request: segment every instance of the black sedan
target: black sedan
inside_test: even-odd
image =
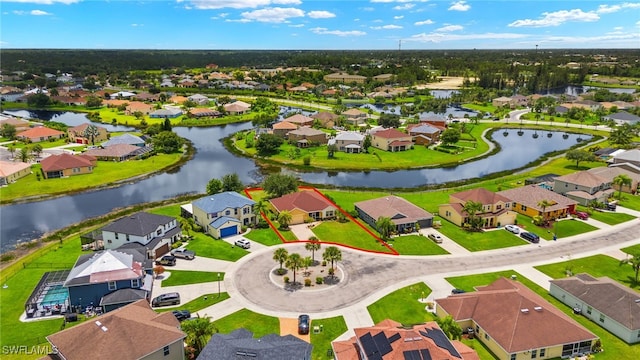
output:
[[[191,315],[190,311],[186,310],[173,310],[172,312],[178,321],[182,321],[190,318],[191,316]]]
[[[305,314],[298,316],[298,333],[304,335],[309,334],[310,320],[310,319],[309,315],[303,315]]]

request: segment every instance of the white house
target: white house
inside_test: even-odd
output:
[[[119,219],[106,226],[101,229],[105,249],[115,249],[123,245],[133,243],[138,243],[146,247],[153,257],[157,258],[170,251],[170,244],[180,239],[181,235],[181,229],[176,219],[168,216],[152,214],[144,212],[139,212]]]

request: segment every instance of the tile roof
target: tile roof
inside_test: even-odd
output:
[[[141,137],[127,133],[124,134],[119,136],[114,137],[107,141],[102,144],[103,147],[106,147],[118,144],[132,144],[130,145],[144,144],[145,142]]]
[[[542,208],[538,204],[541,200],[546,200],[554,204],[545,208],[545,212],[554,211],[564,209],[572,205],[576,205],[577,202],[559,194],[536,185],[528,185],[526,186],[502,191],[498,193],[511,201],[513,201],[542,212]]]
[[[22,162],[4,161],[0,161],[0,177],[6,177],[31,167],[31,165],[27,163]]]
[[[236,192],[223,192],[217,194],[205,196],[192,202],[192,205],[201,209],[207,213],[215,213],[220,212],[226,209],[233,209],[255,204],[256,202]]]
[[[338,133],[335,138],[336,141],[362,141],[365,139],[365,135],[362,134],[357,132],[349,131],[345,131]]]
[[[91,149],[84,152],[84,154],[96,157],[116,157],[120,158],[131,154],[140,150],[141,148],[138,146],[127,144],[116,144],[103,148]]]
[[[132,214],[119,219],[103,227],[101,231],[107,231],[139,236],[145,236],[151,233],[154,233],[159,226],[165,225],[175,220],[175,218],[169,216],[154,214],[143,212],[137,212],[139,213]]]
[[[484,205],[493,204],[500,202],[510,202],[509,198],[506,197],[498,193],[493,192],[484,188],[476,188],[473,189],[456,193],[450,195],[451,198],[460,199],[464,204],[468,201],[480,202]]]
[[[333,341],[332,346],[337,360],[360,360],[360,353],[366,354],[367,358],[384,360],[407,359],[413,358],[418,359],[445,360],[460,359],[471,360],[479,359],[478,354],[471,348],[458,341],[452,341],[447,338],[435,321],[417,325],[409,328],[403,327],[400,323],[387,319],[371,327],[359,328],[354,329],[355,336],[345,341]],[[418,357],[406,357],[414,354]]]
[[[290,211],[294,209],[299,209],[306,212],[319,211],[323,210],[329,207],[336,207],[329,202],[329,201],[319,194],[312,190],[304,190],[289,194],[288,194],[278,198],[271,199],[270,202],[275,207],[278,212],[285,210]]]
[[[640,174],[631,171],[623,168],[613,166],[615,167],[600,167],[594,168],[587,170],[587,171],[597,175],[606,179],[611,183],[615,177],[619,175],[626,175],[630,177],[634,181],[640,181]]]
[[[66,153],[61,153],[63,154],[49,156],[41,161],[41,166],[43,171],[47,172],[54,171],[58,171],[67,169],[79,167],[87,167],[94,166],[96,159],[95,157],[88,155],[80,154],[82,155],[73,155]]]
[[[615,159],[619,162],[618,160],[623,160],[633,161],[635,162],[640,161],[640,150],[638,149],[634,149],[632,150],[628,150],[620,154],[615,156]]]
[[[302,124],[311,123],[315,120],[314,119],[301,114],[296,114],[294,115],[289,117],[283,120],[285,121],[296,124]]]
[[[405,138],[411,135],[409,135],[398,130],[393,128],[388,128],[390,129],[379,130],[374,133],[373,136],[389,139],[400,138]]]
[[[269,334],[259,338],[253,338],[253,333],[243,328],[240,328],[228,334],[215,333],[211,338],[196,360],[240,359],[244,357],[259,360],[290,360],[294,359],[298,360],[311,359],[312,345],[292,335],[281,336],[274,334]]]
[[[593,278],[588,274],[578,274],[577,276],[549,281],[554,285],[569,293],[600,312],[631,330],[640,330],[640,293],[634,290],[622,285],[608,277]]]
[[[99,359],[104,357],[108,354],[117,354],[117,358],[121,360],[138,359],[143,358],[154,352],[162,350],[164,346],[180,341],[185,338],[185,334],[179,329],[179,322],[171,312],[157,313],[153,311],[146,300],[140,300],[133,303],[51,335],[47,336],[47,340],[57,349],[60,357],[69,360]]]
[[[403,198],[391,195],[375,199],[355,203],[354,206],[365,212],[374,219],[377,219],[382,216],[390,218],[395,224],[413,223],[425,219],[432,219],[433,215]]]
[[[70,128],[67,130],[75,132],[77,134],[83,134],[84,131],[91,125],[92,125],[99,129],[107,131],[106,130],[106,128],[92,124],[88,123],[84,123]]]
[[[471,319],[479,326],[503,349],[508,353],[522,352],[531,349],[547,348],[559,345],[591,340],[597,337],[574,320],[519,282],[504,278],[500,278],[490,285],[478,288],[475,292],[453,295],[443,299],[436,299],[437,304],[457,321]]]
[[[339,116],[330,112],[318,112],[317,114],[311,115],[311,118],[322,120],[335,120],[339,118]]]
[[[75,286],[114,281],[141,278],[143,274],[142,264],[133,260],[133,255],[122,252],[109,249],[85,256],[80,256],[73,267],[64,283],[65,287]]]
[[[42,126],[38,126],[22,132],[16,134],[17,137],[32,138],[36,138],[54,136],[60,136],[64,134],[64,132]]]
[[[607,179],[587,171],[579,171],[556,178],[557,181],[562,181],[567,183],[574,184],[591,188],[599,186],[610,182]]]
[[[358,116],[367,115],[366,113],[358,109],[354,108],[351,108],[341,113],[344,115],[348,115],[347,116],[351,115],[354,116]]]
[[[411,128],[410,131],[411,134],[416,133],[428,134],[432,134],[436,133],[440,131],[441,130],[433,126],[427,124],[423,124],[423,125],[416,126]]]
[[[310,136],[323,135],[327,136],[326,135],[323,131],[312,128],[307,126],[304,126],[289,132],[289,134],[297,135]]]
[[[285,129],[285,130],[289,129],[294,130],[298,128],[298,125],[292,123],[287,121],[281,121],[274,124],[273,124],[272,128],[277,130],[278,129]]]

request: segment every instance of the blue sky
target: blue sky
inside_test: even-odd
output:
[[[396,49],[401,44],[402,49],[533,49],[576,48],[640,48],[640,2],[549,0],[457,1],[425,0],[343,0],[325,1],[303,0],[155,0],[138,1],[117,0],[0,0],[0,48],[150,49],[249,49],[266,50],[299,49],[303,50]]]

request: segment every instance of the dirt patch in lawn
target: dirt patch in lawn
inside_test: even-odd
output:
[[[300,339],[310,343],[310,334],[302,335],[298,334],[298,322],[297,318],[279,318],[280,326],[280,335],[283,336],[290,334]]]

